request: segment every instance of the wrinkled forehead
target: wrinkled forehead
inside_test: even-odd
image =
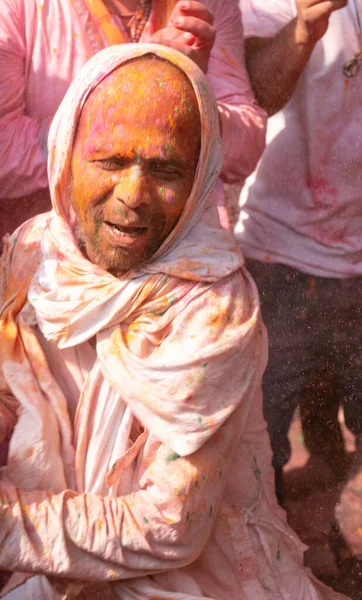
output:
[[[179,136],[183,143],[188,144],[200,140],[201,132],[200,115],[197,98],[192,85],[184,72],[167,60],[151,55],[145,55],[122,64],[103,79],[91,93],[85,102],[78,122],[77,137],[105,137],[123,122],[128,123],[133,123],[135,127],[141,129],[152,124],[169,132],[170,136]]]

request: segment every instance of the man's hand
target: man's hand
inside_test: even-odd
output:
[[[153,34],[149,41],[153,43],[157,43],[172,47],[188,56],[206,73],[211,50],[215,39],[215,31],[212,25],[213,21],[213,16],[205,6],[196,0],[189,0],[177,2],[167,26]]]
[[[295,32],[297,44],[306,45],[315,45],[317,41],[323,37],[327,30],[330,16],[333,12],[342,8],[348,4],[348,0],[296,0],[297,14],[297,20]]]

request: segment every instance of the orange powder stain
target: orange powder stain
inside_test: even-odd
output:
[[[312,277],[310,280],[309,290],[309,294],[311,295],[315,294],[316,283],[316,279]]]
[[[113,579],[117,579],[118,577],[118,576],[117,572],[113,570],[109,570],[107,574],[108,578]]]
[[[212,430],[214,430],[216,427],[216,422],[214,418],[212,417],[211,416],[208,420],[209,429]]]
[[[216,313],[210,320],[209,322],[209,326],[214,327],[225,327],[227,322],[227,314],[224,312],[219,311],[221,312],[220,313]]]
[[[96,522],[97,530],[99,531],[101,530],[103,525],[102,520],[98,519]]]
[[[113,332],[113,333],[111,337],[111,344],[109,348],[110,353],[117,357],[121,356],[120,355],[120,346],[122,342],[121,337],[122,336],[121,331],[118,329]]]
[[[358,528],[358,530],[357,530],[360,537],[362,537],[362,528]]]
[[[221,51],[222,51],[229,63],[231,65],[235,67],[237,66],[237,64],[231,57],[224,47],[220,46]]]
[[[124,333],[125,340],[128,347],[132,344],[133,341],[137,338],[138,328],[137,323],[134,323],[129,325],[127,329]]]

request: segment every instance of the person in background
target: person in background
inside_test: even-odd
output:
[[[231,233],[221,227],[213,196],[222,162],[218,109],[205,77],[190,59],[172,49],[152,43],[109,47],[91,59],[72,83],[52,123],[49,140],[49,179],[53,210],[27,221],[7,240],[2,262],[2,289],[0,370],[1,376],[0,425],[14,429],[8,462],[0,482],[0,567],[16,572],[1,594],[7,600],[47,600],[63,597],[89,599],[163,600],[347,600],[313,578],[302,565],[303,547],[287,524],[274,495],[269,439],[262,415],[261,380],[267,356],[267,342],[260,314],[257,290]]]
[[[83,64],[93,55],[108,45],[144,41],[160,43],[173,47],[189,56],[207,73],[217,98],[223,138],[224,160],[221,179],[232,182],[243,179],[253,171],[264,147],[266,114],[256,104],[245,69],[242,26],[237,0],[204,0],[200,1],[149,0],[3,0],[1,8],[0,35],[0,239],[26,219],[50,208],[50,202],[46,170],[47,156],[47,137],[51,121],[70,83]],[[215,198],[226,223],[222,189],[220,185]]]
[[[249,178],[241,195],[241,213],[235,232],[261,294],[262,308],[270,339],[270,358],[264,381],[264,412],[270,434],[279,500],[283,503],[283,468],[290,456],[288,432],[295,408],[301,405],[305,441],[313,460],[318,462],[327,479],[336,481],[346,477],[346,457],[343,438],[337,418],[338,408],[343,403],[346,425],[357,438],[352,473],[362,458],[362,343],[361,297],[362,293],[362,210],[361,165],[362,131],[359,125],[362,118],[361,21],[361,5],[359,1],[283,0],[242,0],[241,4],[246,38],[247,66],[256,98],[270,115],[266,150],[254,175]]]

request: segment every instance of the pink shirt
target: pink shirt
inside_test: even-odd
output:
[[[0,162],[0,199],[3,218],[3,233],[11,230],[30,215],[24,208],[20,211],[21,220],[15,213],[16,208],[10,199],[21,200],[23,196],[32,194],[47,187],[46,161],[47,157],[47,136],[50,123],[70,83],[85,62],[98,51],[107,46],[98,26],[89,13],[83,0],[3,0],[0,24],[0,146],[3,150]],[[245,179],[253,170],[264,147],[265,113],[256,105],[244,65],[243,32],[237,0],[221,1],[202,0],[214,14],[214,24],[217,34],[209,65],[208,75],[217,99],[222,122],[224,160],[222,177],[225,181],[234,182]],[[46,197],[41,209],[47,207],[48,201]]]
[[[285,108],[269,120],[266,149],[255,174],[249,178],[241,196],[242,210],[236,233],[244,254],[255,259],[286,264],[313,275],[328,277],[348,277],[362,274],[362,247],[361,228],[362,222],[361,167],[362,134],[360,124],[362,117],[361,87],[362,71],[346,85],[343,73],[343,65],[359,48],[357,16],[361,6],[358,0],[350,0],[348,6],[332,14],[327,34],[317,44],[292,98]],[[295,0],[241,0],[246,36],[273,36],[296,15]]]

